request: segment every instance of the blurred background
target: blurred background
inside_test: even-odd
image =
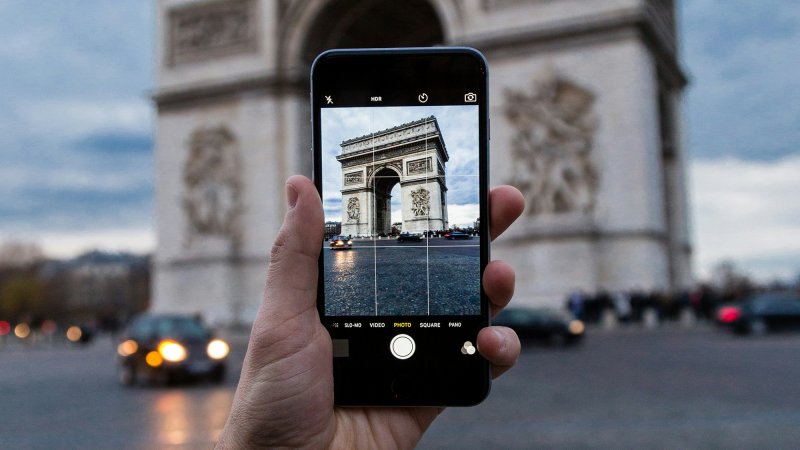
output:
[[[0,2],[0,193],[0,399],[0,448],[195,448],[213,443],[226,419],[263,283],[269,248],[284,214],[283,181],[293,173],[310,175],[308,66],[319,51],[336,47],[466,45],[482,50],[490,64],[492,184],[513,183],[526,194],[526,213],[493,248],[493,256],[509,261],[518,271],[514,309],[500,319],[526,337],[519,366],[496,382],[489,400],[476,408],[447,410],[421,441],[421,447],[693,447],[792,448],[799,442],[800,357],[800,176],[800,77],[800,6],[785,1],[557,0],[410,0],[402,3],[372,0],[206,0]]]

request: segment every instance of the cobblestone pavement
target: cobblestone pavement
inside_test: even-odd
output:
[[[565,349],[526,345],[517,367],[495,382],[489,398],[477,407],[447,409],[428,431],[420,446],[426,448],[797,448],[800,436],[800,335],[794,334],[741,339],[701,325],[689,330],[670,325],[652,331],[633,327],[612,331],[589,330],[586,341],[577,348]],[[232,399],[247,339],[235,339],[230,377],[222,387],[202,383],[163,388],[146,387],[122,388],[116,384],[112,342],[105,337],[86,348],[61,346],[26,348],[17,344],[0,346],[0,449],[42,448],[95,449],[209,448],[224,424]]]
[[[435,238],[428,241],[416,242],[398,242],[394,239],[370,240],[355,240],[353,248],[348,250],[337,250],[323,249],[327,298],[326,313],[333,315],[454,315],[480,313],[480,265],[480,238],[468,240],[450,240]]]

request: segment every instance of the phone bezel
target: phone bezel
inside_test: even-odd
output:
[[[391,72],[393,64],[401,64],[403,59],[421,61],[450,58],[460,62],[463,57],[472,60],[479,73],[477,77],[479,104],[479,163],[480,231],[481,235],[480,258],[481,313],[474,326],[476,338],[478,329],[490,325],[489,303],[483,288],[483,272],[490,258],[490,230],[488,189],[489,181],[489,133],[488,64],[482,54],[474,49],[462,47],[436,47],[432,48],[351,49],[328,50],[317,57],[312,65],[311,80],[313,178],[318,190],[322,196],[322,163],[320,118],[322,101],[320,85],[323,77],[329,77],[325,65],[335,59],[341,64],[353,64],[355,70],[372,61],[372,70],[386,76],[383,79],[400,79],[402,75]],[[334,360],[335,388],[335,402],[339,405],[364,406],[467,406],[479,403],[488,395],[491,385],[490,366],[482,357],[478,357],[480,364],[470,364],[469,372],[463,380],[452,371],[428,370],[425,380],[416,375],[388,375],[373,382],[378,385],[375,390],[363,384],[371,381],[359,377],[354,370],[344,369]],[[323,255],[320,255],[317,305],[321,320],[325,321]],[[394,393],[400,380],[414,388],[408,388],[410,395]],[[437,392],[418,387],[426,383],[441,387]],[[387,383],[394,394],[388,398],[384,393]],[[357,385],[345,390],[342,383]],[[436,80],[435,86],[441,86],[442,80]],[[455,333],[442,329],[442,333]]]

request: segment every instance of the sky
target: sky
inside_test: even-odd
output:
[[[323,108],[321,118],[323,189],[323,204],[326,220],[341,221],[341,189],[342,181],[341,164],[334,158],[341,154],[341,143],[346,140],[363,136],[431,116],[436,117],[449,157],[445,169],[447,188],[448,219],[450,226],[471,227],[479,216],[478,199],[478,107],[474,105],[442,106],[331,108]],[[399,184],[392,190],[392,223],[402,222]]]
[[[50,256],[70,256],[92,248],[146,252],[155,246],[153,211],[153,152],[154,112],[149,97],[154,85],[154,25],[153,2],[140,0],[68,0],[33,2],[22,0],[0,1],[0,198],[0,240],[24,240],[40,242]],[[684,137],[688,155],[687,175],[695,269],[700,278],[707,277],[716,263],[728,258],[757,280],[794,277],[800,270],[800,94],[800,3],[783,0],[693,0],[678,2],[682,62],[691,80],[684,99]]]

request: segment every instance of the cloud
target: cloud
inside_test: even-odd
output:
[[[135,238],[152,232],[153,164],[153,109],[146,93],[152,89],[154,20],[152,5],[135,0],[108,2],[94,0],[45,3],[9,0],[3,3],[0,18],[0,65],[7,70],[0,71],[0,104],[0,202],[0,239],[21,235],[45,238],[45,250],[79,248],[78,242],[91,243],[91,235],[98,235],[97,244],[111,248],[124,244],[126,232]]]
[[[681,3],[681,18],[685,59],[691,78],[687,99],[688,133],[692,157],[706,159],[733,156],[742,159],[775,160],[797,152],[800,147],[800,109],[793,106],[800,104],[800,79],[797,75],[800,64],[800,3],[781,0],[769,0],[754,2],[750,0],[694,0]]]
[[[77,140],[73,143],[73,147],[78,150],[106,153],[107,152],[145,152],[149,153],[153,151],[154,145],[153,137],[151,133],[138,133],[122,131],[123,132],[100,132],[94,133]]]
[[[15,116],[13,121],[14,131],[12,135],[33,136],[46,141],[74,140],[88,135],[114,132],[125,133],[152,134],[153,113],[151,105],[145,98],[88,100],[62,97],[64,98],[17,101],[12,106]]]
[[[155,246],[155,234],[151,228],[137,228],[111,228],[100,230],[93,230],[62,232],[44,232],[40,231],[34,232],[22,232],[6,235],[4,239],[26,242],[36,242],[44,248],[48,257],[59,258],[68,258],[91,250],[100,249],[107,251],[116,251],[143,254],[152,252]]]
[[[448,219],[451,227],[468,227],[473,226],[479,215],[479,204],[474,204],[448,205]]]
[[[800,155],[792,155],[776,161],[747,161],[733,158],[711,161],[695,161],[690,166],[690,178],[693,194],[692,205],[694,222],[695,261],[700,277],[707,277],[715,264],[724,259],[731,259],[759,280],[769,280],[777,276],[785,278],[796,276],[800,271],[800,210],[797,206],[800,193]]]

